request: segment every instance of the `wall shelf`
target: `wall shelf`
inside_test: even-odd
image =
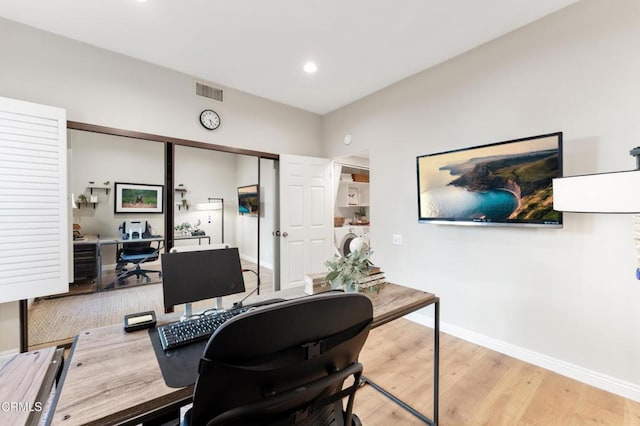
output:
[[[98,202],[82,201],[78,200],[77,199],[76,204],[79,207],[77,208],[82,208],[83,206],[88,207],[88,205],[92,205],[94,210],[96,209],[96,204],[97,206]]]
[[[110,186],[100,185],[90,185],[86,187],[90,190],[90,194],[93,194],[93,190],[103,190],[107,193],[105,194],[108,195],[110,190]]]

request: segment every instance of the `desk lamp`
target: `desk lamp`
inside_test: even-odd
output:
[[[224,198],[208,198],[206,203],[197,203],[196,207],[197,210],[208,211],[208,223],[211,223],[211,211],[218,210],[222,210],[221,219],[221,242],[224,243]]]
[[[636,196],[637,190],[640,186],[640,146],[630,150],[630,155],[636,158],[636,170],[565,177],[553,179],[553,208],[558,211],[580,213],[635,214],[640,213],[640,197]],[[636,246],[640,251],[640,215],[635,217],[635,234]],[[640,268],[636,268],[636,277],[640,280]]]
[[[554,209],[558,211],[582,213],[640,213],[640,197],[630,196],[620,196],[620,194],[634,194],[640,186],[640,146],[630,150],[630,155],[636,157],[636,170],[574,176],[553,179],[553,201]]]

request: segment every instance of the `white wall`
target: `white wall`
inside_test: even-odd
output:
[[[317,115],[218,85],[214,82],[210,84],[224,89],[224,103],[195,95],[195,78],[131,58],[60,37],[0,18],[0,49],[3,55],[0,70],[0,92],[3,96],[66,108],[68,120],[200,141],[222,145],[277,153],[281,152],[304,155],[317,155],[321,153],[320,134],[321,118]],[[198,122],[199,113],[206,108],[212,108],[221,115],[222,126],[216,131],[207,131]]]
[[[608,379],[614,391],[640,400],[640,340],[637,335],[640,324],[640,283],[635,279],[636,253],[633,241],[631,216],[565,214],[564,230],[484,228],[424,225],[417,222],[415,156],[561,130],[565,136],[564,169],[566,175],[632,169],[636,163],[628,154],[640,136],[640,54],[640,3],[636,0],[601,1],[586,0],[425,72],[421,73],[324,117],[323,135],[327,156],[349,155],[368,146],[371,160],[371,233],[375,262],[383,268],[390,280],[436,293],[442,298],[442,320],[447,330],[476,340],[563,371],[606,388]],[[392,245],[392,233],[404,236],[402,246]],[[345,134],[353,135],[353,143],[347,147],[342,143]],[[431,317],[431,308],[422,313]]]
[[[0,328],[1,332],[0,337],[0,356],[6,353],[15,352],[19,350],[20,343],[20,332],[18,319],[19,317],[19,302],[0,303]]]
[[[174,221],[176,225],[185,222],[193,223],[197,220],[201,221],[200,229],[204,230],[211,238],[211,243],[222,243],[222,210],[204,211],[197,209],[197,204],[207,202],[208,197],[224,199],[224,242],[233,245],[237,244],[236,239],[235,224],[237,207],[236,194],[236,178],[237,174],[236,165],[238,154],[229,153],[182,146],[175,146],[175,185],[182,183],[187,190],[184,198],[188,200],[190,206],[188,210],[182,208],[174,207],[175,215]],[[197,240],[187,240],[183,241],[176,241],[176,245],[192,245],[197,244]],[[176,203],[181,201],[180,195],[176,193]]]
[[[218,102],[195,95],[195,79],[190,76],[50,34],[0,18],[0,50],[3,54],[0,69],[0,95],[12,98],[66,108],[68,120],[193,140],[222,145],[269,152],[305,155],[318,155],[322,152],[320,137],[321,118],[317,115],[286,106],[212,83],[216,87],[224,88],[224,102]],[[13,329],[18,329],[17,304],[2,305],[0,314],[14,318],[0,325],[0,347],[17,348],[19,343],[13,337]],[[206,108],[214,108],[222,117],[222,127],[214,132],[206,131],[198,122],[199,113]]]
[[[277,238],[273,236],[273,233],[278,226],[277,217],[277,176],[276,161],[271,159],[260,159],[261,163],[260,170],[261,174],[260,181],[260,262],[262,266],[270,269],[274,269],[276,260],[276,248]]]
[[[258,233],[258,217],[249,215],[238,215],[238,201],[237,194],[233,202],[235,207],[236,221],[236,230],[238,238],[238,246],[240,250],[240,254],[242,258],[252,262],[257,262],[258,247],[257,243]],[[239,156],[237,160],[237,176],[236,187],[258,184],[258,163],[259,159],[257,157],[243,156]]]

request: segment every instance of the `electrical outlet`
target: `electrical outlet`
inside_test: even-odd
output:
[[[398,234],[393,234],[392,237],[392,244],[397,245],[402,245],[402,235]]]

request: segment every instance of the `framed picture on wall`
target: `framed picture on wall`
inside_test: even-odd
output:
[[[163,185],[156,185],[115,182],[115,201],[114,213],[163,213]]]
[[[359,193],[358,188],[354,187],[349,187],[347,193],[347,205],[351,206],[355,206],[359,205],[360,201],[359,200]]]

